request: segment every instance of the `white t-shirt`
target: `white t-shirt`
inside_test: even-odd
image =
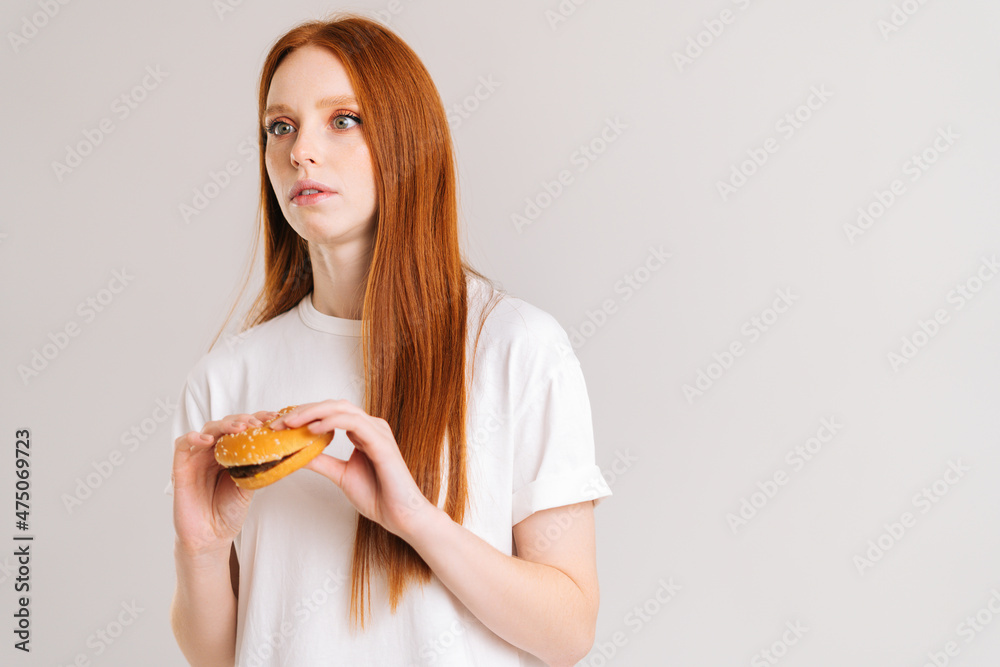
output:
[[[243,528],[235,542],[240,568],[235,665],[242,667],[303,667],[330,665],[519,667],[544,663],[502,639],[484,625],[434,575],[427,585],[410,584],[395,614],[391,614],[382,576],[371,576],[371,624],[352,638],[349,627],[350,581],[357,512],[333,482],[304,468],[254,493]],[[590,404],[581,368],[564,329],[550,314],[506,293],[487,318],[480,337],[467,411],[467,469],[471,501],[463,525],[504,554],[515,554],[511,527],[537,511],[612,495],[596,461]],[[309,294],[294,308],[237,336],[220,342],[199,360],[186,378],[173,428],[173,439],[226,415],[284,408],[289,405],[343,398],[362,408],[361,321],[328,316],[316,310]],[[494,291],[491,285],[469,273],[467,372],[483,307]],[[347,460],[354,446],[340,429],[323,453]],[[444,506],[445,483],[437,505]]]

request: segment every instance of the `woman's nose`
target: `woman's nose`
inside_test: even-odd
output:
[[[317,164],[318,154],[317,142],[313,138],[309,131],[299,130],[291,151],[292,164],[296,166],[307,161]]]

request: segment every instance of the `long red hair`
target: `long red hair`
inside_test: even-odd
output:
[[[444,509],[455,522],[462,523],[469,498],[466,476],[466,384],[467,274],[490,281],[462,258],[458,235],[457,188],[450,132],[441,98],[429,74],[413,50],[382,24],[350,13],[339,13],[328,19],[302,22],[277,39],[267,55],[260,75],[258,108],[261,188],[257,230],[250,259],[256,257],[262,235],[265,253],[263,286],[243,320],[241,332],[269,320],[296,306],[314,287],[307,245],[283,217],[266,171],[263,114],[272,77],[285,56],[306,44],[329,48],[343,64],[355,93],[374,170],[377,204],[377,223],[363,300],[362,345],[365,387],[363,410],[388,422],[416,484],[431,502],[437,503],[442,482],[442,456],[447,448],[447,486]],[[370,603],[370,575],[385,572],[393,614],[410,582],[428,583],[431,569],[408,543],[359,513],[353,555],[350,616],[352,629],[364,626]],[[476,346],[485,316],[491,308],[484,308],[476,338]],[[251,273],[249,263],[240,296],[246,289]],[[240,299],[239,295],[228,313],[224,329]]]

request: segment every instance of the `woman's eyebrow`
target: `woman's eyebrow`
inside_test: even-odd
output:
[[[350,104],[357,105],[357,101],[353,96],[347,95],[336,95],[323,98],[318,101],[316,105],[317,110],[333,106]],[[268,106],[264,111],[265,116],[275,113],[288,113],[292,111],[287,105],[277,103]]]

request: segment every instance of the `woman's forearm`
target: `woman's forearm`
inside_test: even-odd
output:
[[[195,556],[185,552],[176,544],[174,551],[177,575],[177,584],[171,608],[171,625],[178,644],[189,663],[194,667],[232,667],[235,661],[235,651],[237,604],[230,578],[229,549],[221,553]]]
[[[588,603],[582,591],[570,577],[556,568],[504,554],[437,508],[432,508],[420,521],[420,526],[406,538],[447,588],[489,629],[504,640],[556,666],[574,665],[592,644],[592,637],[587,636]]]

